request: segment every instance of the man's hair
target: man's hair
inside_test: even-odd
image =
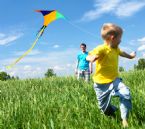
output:
[[[82,46],[86,47],[86,44],[85,43],[81,43],[80,48]]]
[[[123,32],[122,28],[117,25],[116,25],[112,23],[107,23],[103,24],[103,25],[101,29],[101,35],[104,40],[107,40],[111,34],[112,35],[116,38],[117,36],[122,34]]]

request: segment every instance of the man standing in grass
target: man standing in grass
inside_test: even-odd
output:
[[[128,121],[129,111],[130,111],[132,107],[130,91],[128,87],[123,83],[121,78],[119,77],[118,68],[118,64],[119,56],[125,57],[131,59],[133,59],[136,55],[135,51],[134,53],[128,54],[124,51],[120,50],[119,45],[120,44],[123,32],[122,28],[114,24],[110,23],[105,23],[107,24],[104,24],[101,30],[101,34],[104,41],[104,44],[100,45],[90,52],[89,51],[89,55],[86,59],[91,62],[96,62],[96,69],[95,73],[93,77],[94,83],[94,87],[97,97],[99,107],[104,114],[107,115],[113,115],[117,108],[111,104],[111,100],[112,96],[118,96],[120,99],[120,107],[122,122],[123,126],[126,127],[128,126]]]
[[[80,46],[81,50],[82,51],[78,53],[77,58],[77,62],[75,72],[77,75],[77,79],[81,79],[80,78],[85,80],[87,82],[91,81],[90,80],[90,75],[92,72],[92,63],[88,63],[90,62],[86,60],[87,55],[88,57],[88,52],[86,50],[86,44],[82,43]]]

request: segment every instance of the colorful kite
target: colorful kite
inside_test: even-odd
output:
[[[36,12],[38,12],[42,13],[42,14],[44,17],[44,23],[39,32],[41,32],[42,29],[42,33],[41,36],[43,33],[45,28],[52,22],[56,20],[61,18],[64,19],[66,18],[62,15],[62,14],[55,10],[49,11],[40,10],[36,10]]]
[[[46,10],[36,10],[36,12],[38,12],[42,13],[42,14],[44,17],[44,23],[37,35],[37,38],[36,39],[29,50],[28,50],[14,62],[8,66],[5,67],[8,69],[10,69],[11,68],[23,58],[30,53],[36,44],[39,39],[42,35],[46,27],[52,22],[56,20],[62,18],[60,19],[65,19],[65,18],[62,14],[55,10],[48,11]]]

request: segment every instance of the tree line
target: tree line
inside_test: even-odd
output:
[[[145,68],[145,59],[144,58],[140,58],[138,61],[138,63],[134,65],[134,70],[144,70]],[[125,70],[121,65],[119,68],[119,72],[124,72]]]

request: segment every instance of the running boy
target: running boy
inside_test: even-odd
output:
[[[135,51],[130,54],[127,54],[127,53],[123,51],[118,47],[121,41],[121,39],[123,32],[122,28],[114,24],[110,23],[105,23],[107,24],[104,24],[101,30],[101,35],[104,41],[104,44],[100,45],[90,52],[86,59],[91,62],[96,62],[96,69],[95,73],[93,77],[94,83],[94,87],[97,97],[99,107],[104,114],[107,115],[113,115],[117,108],[110,103],[112,95],[113,96],[119,96],[120,100],[120,107],[122,122],[123,126],[125,127],[129,126],[127,121],[129,113],[132,107],[131,101],[131,97],[130,92],[128,87],[123,83],[121,78],[119,78],[118,69],[118,60],[119,56],[125,57],[131,59],[133,59],[136,55]]]
[[[80,46],[81,50],[82,51],[78,53],[77,58],[77,62],[75,72],[77,74],[77,78],[80,79],[81,78],[85,80],[87,82],[91,81],[90,80],[90,75],[92,72],[92,63],[86,60],[87,55],[88,57],[88,52],[86,50],[86,44],[82,43]]]

